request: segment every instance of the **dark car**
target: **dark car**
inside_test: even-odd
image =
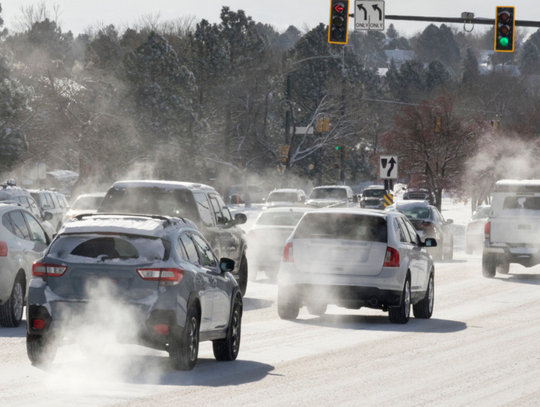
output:
[[[409,188],[403,195],[403,200],[420,200],[431,201],[431,198],[428,190],[423,188]]]
[[[452,219],[445,220],[442,215],[435,206],[430,205],[425,201],[411,201],[407,202],[398,202],[386,208],[386,210],[396,210],[404,214],[411,222],[422,240],[428,237],[437,239],[437,247],[428,250],[435,260],[449,260],[453,259],[453,246],[454,240],[453,233],[449,225],[453,223]]]
[[[237,280],[243,295],[247,289],[248,273],[248,263],[246,255],[247,246],[242,229],[237,226],[246,222],[247,218],[245,214],[239,213],[232,217],[220,194],[213,188],[204,184],[168,181],[118,181],[110,188],[98,209],[98,213],[148,214],[169,216],[186,218],[194,222],[197,227],[208,241],[218,257],[222,256],[234,260],[236,265],[233,274]]]
[[[368,209],[384,209],[384,200],[385,190],[383,186],[375,185],[366,188],[362,193],[360,200],[360,207]]]
[[[27,352],[31,362],[37,364],[51,362],[59,345],[71,342],[79,343],[82,351],[92,357],[110,342],[139,344],[168,352],[173,366],[181,370],[192,370],[197,361],[199,341],[212,340],[215,359],[234,361],[238,355],[241,333],[242,299],[238,285],[230,272],[234,267],[234,261],[224,258],[218,261],[204,237],[198,232],[194,223],[184,219],[155,216],[81,214],[63,226],[43,257],[33,263],[32,274],[33,278],[29,286],[27,314]]]

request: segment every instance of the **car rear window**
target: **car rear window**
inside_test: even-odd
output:
[[[110,260],[116,261],[123,260],[153,261],[158,260],[167,260],[170,252],[170,243],[162,239],[136,236],[118,235],[82,234],[75,235],[60,235],[52,244],[48,252],[48,256],[68,261],[79,261],[86,262],[81,258],[92,259],[96,259],[101,261]]]
[[[162,215],[184,217],[197,222],[199,218],[195,202],[191,192],[186,190],[169,189],[157,187],[131,187],[129,188],[111,188],[102,202],[98,210],[101,213],[124,213]]]
[[[314,189],[310,195],[310,199],[347,199],[347,191],[342,188],[321,188],[319,189]]]
[[[265,225],[272,226],[270,225],[281,226],[296,226],[302,217],[305,212],[263,212],[257,221],[257,225]]]
[[[367,189],[363,191],[362,196],[365,197],[373,197],[380,198],[384,197],[385,193],[385,190],[379,189]]]
[[[429,219],[430,217],[430,212],[429,208],[423,206],[420,206],[416,207],[402,207],[398,208],[398,211],[405,215],[407,218],[412,219]]]
[[[373,216],[351,214],[335,213],[308,213],[299,224],[294,234],[294,239],[335,239],[352,240],[387,243],[387,223],[385,218]]]
[[[271,193],[268,197],[267,202],[296,202],[297,198],[297,194],[295,193],[277,192],[275,193]]]
[[[540,210],[540,197],[531,196],[527,197],[514,196],[510,196],[505,198],[503,205],[503,210],[508,209],[515,209],[536,210]]]
[[[87,196],[85,197],[79,197],[75,202],[72,207],[72,209],[77,210],[97,210],[103,200],[103,196]]]

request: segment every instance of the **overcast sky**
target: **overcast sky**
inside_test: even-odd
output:
[[[120,28],[137,21],[142,15],[159,14],[161,20],[175,19],[184,16],[194,16],[197,21],[204,18],[212,22],[218,22],[221,8],[224,4],[235,10],[242,9],[256,21],[273,25],[280,30],[284,30],[291,24],[301,29],[306,26],[311,28],[322,22],[328,25],[330,0],[163,0],[45,0],[46,5],[51,8],[56,4],[60,7],[62,27],[64,31],[71,30],[75,35],[84,32],[85,28],[99,24],[113,24]],[[540,7],[539,0],[514,0],[510,2],[503,2],[491,0],[385,0],[386,15],[410,15],[452,17],[459,17],[463,11],[475,12],[476,17],[494,18],[496,5],[508,5],[515,6],[517,20],[533,20],[540,21]],[[12,27],[13,19],[21,15],[21,6],[28,6],[40,2],[35,0],[0,0],[2,15],[8,28]],[[405,22],[386,20],[386,27],[392,22],[400,32],[410,35],[423,30],[428,23]],[[475,29],[484,29],[488,26],[480,26]]]

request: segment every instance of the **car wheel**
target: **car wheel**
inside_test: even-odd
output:
[[[248,276],[248,262],[245,253],[242,256],[238,275],[239,277],[238,282],[240,290],[242,297],[245,296],[246,290],[247,290]]]
[[[416,304],[413,305],[413,310],[415,318],[427,319],[431,318],[433,312],[434,302],[434,276],[432,272],[429,278],[427,290],[424,298]]]
[[[57,348],[54,344],[48,343],[44,337],[39,337],[27,335],[26,344],[27,352],[29,359],[33,365],[49,364],[53,361],[56,354]]]
[[[24,302],[24,291],[22,278],[17,277],[10,296],[8,300],[0,307],[0,324],[4,327],[18,327],[22,321]]]
[[[297,318],[300,310],[300,305],[297,299],[294,299],[294,296],[289,293],[285,293],[282,288],[278,288],[278,314],[281,319],[289,320],[293,320]]]
[[[497,263],[496,255],[492,253],[483,253],[482,260],[482,270],[483,276],[488,278],[492,278],[495,276]]]
[[[321,316],[325,314],[327,309],[327,304],[323,303],[316,303],[318,304],[313,304],[307,305],[307,309],[310,314],[312,315]]]
[[[396,307],[389,307],[389,319],[391,323],[404,324],[408,322],[410,314],[411,302],[411,295],[410,280],[407,276],[404,287],[400,306]]]
[[[199,346],[199,337],[200,321],[199,312],[196,306],[193,304],[189,307],[185,325],[180,339],[174,342],[169,345],[169,357],[174,368],[178,370],[192,370],[195,366],[197,362]]]
[[[502,274],[508,274],[509,272],[510,264],[507,258],[506,257],[502,257],[499,262],[496,268],[496,272]]]
[[[217,340],[213,341],[213,350],[216,360],[221,361],[232,361],[237,358],[239,351],[241,336],[242,301],[239,295],[237,296],[234,303],[229,326],[227,333],[227,338],[223,340]]]

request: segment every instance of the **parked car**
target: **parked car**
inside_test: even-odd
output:
[[[306,197],[305,192],[300,189],[276,189],[271,192],[265,200],[267,207],[288,205],[295,204],[301,204],[305,203]]]
[[[246,233],[246,238],[249,246],[248,255],[251,271],[250,278],[254,280],[257,276],[258,270],[263,270],[268,278],[273,279],[277,277],[285,243],[297,224],[305,213],[314,209],[307,207],[276,207],[267,209],[260,214],[253,225],[252,229]]]
[[[23,208],[21,204],[0,203],[0,216],[2,223],[0,227],[0,325],[7,327],[18,327],[23,317],[23,307],[26,301],[26,295],[28,291],[28,284],[31,277],[32,263],[42,256],[42,252],[46,249],[50,241],[39,221],[31,212]]]
[[[168,351],[173,367],[182,370],[192,370],[197,361],[199,341],[212,340],[215,359],[233,361],[238,355],[241,337],[242,299],[238,285],[230,272],[234,267],[234,261],[226,258],[218,259],[193,222],[183,219],[158,216],[95,215],[83,215],[64,225],[44,256],[34,263],[32,271],[33,279],[29,289],[27,317],[27,352],[32,363],[46,363],[51,361],[61,338],[67,338],[77,341],[93,341],[87,337],[77,337],[76,333],[81,324],[89,324],[97,320],[96,327],[116,332],[122,342],[134,343]],[[117,321],[113,316],[119,312],[125,320]],[[91,346],[103,348],[99,342],[90,342]],[[122,307],[130,309],[130,314],[121,311]],[[86,331],[91,337],[93,329]],[[92,307],[97,302],[101,307]]]
[[[482,250],[483,246],[484,236],[484,226],[488,219],[489,213],[492,205],[483,205],[477,207],[467,225],[465,237],[465,250],[466,254],[472,254],[476,250]]]
[[[237,184],[239,185],[234,185],[230,188],[229,193],[230,202],[234,204],[240,204],[245,203],[246,199],[244,188],[243,184]],[[253,184],[249,184],[248,189],[251,203],[262,203],[266,197],[267,193],[264,189],[257,185]]]
[[[516,263],[526,267],[532,267],[540,263],[540,236],[538,232],[540,225],[540,180],[501,180],[496,182],[492,198],[491,209],[484,230],[485,235],[483,247],[482,270],[485,277],[492,278],[497,273],[508,274],[511,263]]]
[[[349,309],[374,308],[389,312],[389,318],[392,323],[408,323],[411,303],[416,318],[428,318],[432,316],[434,300],[434,271],[433,262],[425,247],[436,247],[436,240],[428,237],[423,243],[408,219],[397,211],[375,211],[356,209],[323,209],[305,214],[286,243],[279,273],[278,300],[278,314],[283,319],[294,319],[298,316],[300,308],[306,305],[309,313],[315,315],[324,315],[329,303]]]
[[[333,186],[325,186],[315,187],[310,194],[305,204],[308,205],[319,208],[328,207],[356,207],[358,203],[358,199],[356,195],[354,195],[352,189],[348,186],[340,186],[337,185]]]
[[[15,182],[12,180],[7,183],[0,184],[0,202],[13,203],[19,203],[35,217],[40,220],[42,226],[51,240],[56,232],[56,228],[52,226],[50,222],[54,219],[51,212],[46,210],[42,211],[28,190],[16,186]]]
[[[425,201],[408,201],[406,202],[398,202],[386,208],[387,211],[398,211],[402,213],[409,219],[416,229],[421,239],[429,237],[436,239],[438,243],[437,248],[430,248],[429,252],[437,262],[443,259],[448,260],[453,260],[453,250],[454,240],[453,233],[449,225],[454,224],[452,219],[445,220],[442,215],[435,206],[430,205]]]
[[[63,220],[63,223],[71,219],[79,214],[86,213],[96,213],[102,201],[106,194],[105,192],[94,193],[82,194],[78,196],[65,216]]]
[[[383,186],[377,185],[373,185],[364,189],[361,196],[359,203],[361,208],[372,209],[384,209],[384,196],[386,192]]]
[[[248,277],[248,263],[246,255],[247,246],[242,229],[238,226],[247,222],[246,214],[238,213],[232,217],[228,208],[219,194],[211,187],[203,184],[168,181],[118,181],[110,188],[98,209],[98,213],[118,213],[147,214],[184,217],[194,222],[203,235],[210,243],[217,257],[227,257],[235,261],[235,268],[232,272],[239,284],[242,294],[246,292]]]
[[[37,203],[39,207],[41,212],[49,211],[52,215],[50,222],[57,231],[62,224],[62,221],[68,209],[62,207],[58,201],[58,199],[53,191],[42,189],[30,189],[28,190]]]
[[[403,200],[420,200],[431,201],[431,198],[428,190],[423,188],[409,188],[403,195]]]

